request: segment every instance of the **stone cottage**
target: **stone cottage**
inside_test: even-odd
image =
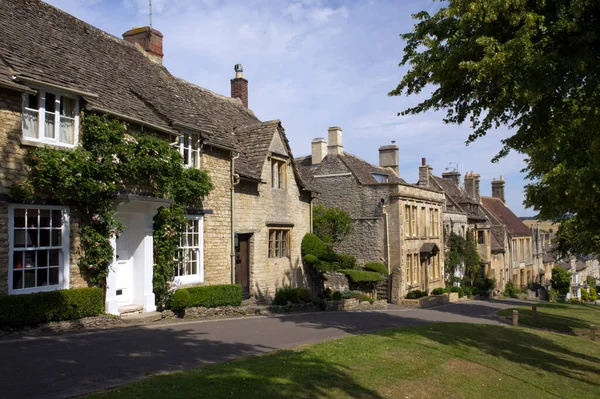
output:
[[[359,264],[375,261],[386,264],[391,275],[388,294],[390,301],[396,302],[404,297],[408,291],[418,289],[430,292],[435,288],[444,286],[443,274],[444,254],[442,219],[444,196],[443,192],[427,184],[428,179],[424,179],[422,184],[408,184],[399,176],[398,161],[398,146],[394,143],[379,148],[379,166],[373,165],[354,155],[344,152],[342,142],[342,128],[332,126],[328,131],[328,143],[323,137],[312,140],[312,155],[296,159],[303,180],[310,189],[318,193],[313,203],[345,210],[352,218],[352,233],[335,246],[336,251],[355,255]],[[425,164],[420,169],[420,175],[428,176],[431,168]]]
[[[472,235],[477,246],[478,252],[483,263],[482,274],[487,277],[491,277],[491,269],[492,255],[491,251],[492,241],[490,223],[481,207],[480,190],[480,175],[473,173],[466,173],[463,187],[460,183],[461,174],[456,170],[443,172],[441,177],[431,175],[430,184],[444,191],[446,198],[444,213],[444,228],[447,233],[453,232],[465,238],[467,233]],[[462,279],[465,270],[461,270],[456,276]]]
[[[516,287],[524,287],[528,284],[539,280],[539,267],[534,267],[533,256],[532,231],[506,206],[504,192],[505,182],[502,176],[499,180],[493,179],[492,184],[492,197],[482,196],[481,201],[483,209],[491,224],[492,240],[492,262],[490,276],[497,279],[497,289],[502,290],[510,280]]]
[[[76,148],[81,140],[80,119],[87,113],[105,114],[123,121],[129,130],[163,137],[179,150],[187,166],[207,170],[215,187],[199,209],[188,209],[188,221],[181,248],[184,261],[174,274],[185,284],[241,283],[248,295],[272,294],[279,285],[301,283],[299,238],[310,230],[310,194],[300,182],[283,128],[279,122],[261,122],[248,107],[248,82],[242,75],[242,65],[235,66],[236,77],[231,80],[233,98],[216,94],[174,76],[163,66],[162,33],[149,27],[133,29],[123,34],[123,39],[112,36],[40,0],[8,0],[0,2],[0,218],[0,294],[19,294],[87,286],[78,268],[77,255],[79,248],[77,210],[63,204],[19,204],[10,195],[10,188],[26,179],[25,158],[29,147]],[[170,204],[168,200],[124,193],[114,200],[117,218],[126,227],[118,239],[113,238],[114,260],[107,282],[106,311],[115,314],[133,310],[154,311],[155,301],[152,286],[153,254],[152,222],[158,208]],[[23,237],[32,234],[51,239],[27,240]],[[278,174],[268,172],[276,164]]]

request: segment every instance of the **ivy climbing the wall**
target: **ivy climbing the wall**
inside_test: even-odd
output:
[[[79,264],[82,274],[90,284],[104,287],[114,253],[109,239],[113,236],[118,236],[123,227],[115,218],[114,206],[118,193],[130,193],[152,197],[173,199],[176,204],[201,207],[203,199],[213,187],[206,171],[185,167],[181,155],[164,139],[148,133],[139,134],[128,131],[124,122],[104,116],[89,114],[82,118],[82,144],[74,149],[37,148],[30,150],[28,155],[29,177],[25,183],[12,187],[12,197],[25,202],[37,199],[56,201],[74,207],[78,213],[80,228],[81,254]],[[163,247],[161,242],[155,244],[158,248],[155,268],[165,275],[159,278],[155,270],[155,279],[162,281],[171,280],[173,273],[172,262],[177,256],[177,248],[171,242],[179,242],[179,230],[176,230],[170,243]],[[175,218],[181,218],[185,211],[180,207],[171,207]],[[175,229],[178,223],[170,223]],[[162,240],[164,236],[157,236]]]

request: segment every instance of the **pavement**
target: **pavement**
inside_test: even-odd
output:
[[[498,310],[528,302],[508,300],[462,302],[429,309],[407,309],[392,305],[385,311],[356,311],[320,312],[274,316],[260,316],[204,321],[196,321],[158,326],[143,326],[132,328],[37,337],[0,340],[0,398],[63,398],[76,396],[140,380],[151,374],[180,370],[206,364],[229,361],[235,359],[370,331],[434,322],[503,323],[494,315]]]

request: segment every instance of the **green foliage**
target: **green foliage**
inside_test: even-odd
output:
[[[590,286],[589,289],[589,300],[592,301],[596,301],[598,298],[597,292],[595,288],[595,287]]]
[[[445,268],[446,280],[448,284],[453,284],[452,279],[459,268],[464,265],[465,269],[465,276],[469,277],[471,281],[478,280],[482,262],[477,249],[477,245],[470,230],[466,235],[466,239],[452,232],[447,240],[447,250],[445,256]]]
[[[211,285],[186,288],[190,295],[188,307],[203,307],[236,306],[241,305],[243,298],[242,286],[238,284],[224,284],[222,285]],[[176,292],[180,290],[179,288]]]
[[[321,298],[314,298],[313,300],[312,298],[312,303],[318,308],[323,311],[326,311],[327,309],[327,304],[325,300]]]
[[[566,296],[570,290],[572,277],[569,271],[559,266],[555,266],[552,270],[552,274],[551,283],[554,289],[558,290],[560,296]]]
[[[414,291],[409,291],[407,294],[406,299],[419,299],[419,298],[428,296],[427,292],[419,290],[412,290]]]
[[[329,287],[324,290],[324,296],[325,300],[333,300],[333,294],[334,292]]]
[[[355,295],[359,295],[362,293],[349,290],[345,290],[342,294],[342,299],[349,299],[355,296]]]
[[[332,300],[338,301],[342,299],[342,293],[338,291],[334,291],[332,296]]]
[[[339,271],[341,265],[337,262],[333,262],[319,261],[318,265],[313,265],[316,269],[323,273],[328,272],[334,272]]]
[[[352,269],[340,269],[339,272],[346,274],[352,283],[374,283],[385,280],[379,273],[368,271],[364,271]]]
[[[162,310],[168,305],[173,288],[172,282],[175,269],[179,261],[179,249],[181,234],[186,222],[186,213],[182,206],[177,205],[173,205],[169,207],[161,207],[153,219],[153,245],[154,257],[153,280],[153,289],[155,296],[155,301],[158,308]]]
[[[288,302],[295,303],[305,303],[310,302],[313,300],[311,291],[309,289],[302,287],[295,288],[287,286],[277,289],[273,303],[275,305],[284,306],[288,304]]]
[[[450,292],[454,292],[458,293],[459,298],[462,298],[465,294],[462,288],[457,286],[453,286],[450,288]]]
[[[445,293],[446,292],[444,288],[436,288],[432,290],[432,295],[441,295]]]
[[[351,220],[348,213],[338,208],[327,208],[322,205],[317,205],[313,207],[313,231],[324,243],[335,243],[340,241],[351,232]]]
[[[312,300],[312,292],[308,289],[303,287],[300,287],[296,288],[300,302],[311,302]]]
[[[0,326],[18,327],[32,325],[54,321],[74,320],[79,318],[101,315],[104,311],[104,298],[103,291],[99,288],[82,288],[35,293],[22,295],[0,296]]]
[[[582,302],[577,298],[570,298],[569,301],[569,303],[573,303],[578,304]]]
[[[82,273],[90,283],[103,287],[114,255],[109,239],[122,231],[122,225],[115,219],[114,202],[119,192],[133,192],[154,197],[171,198],[179,203],[198,206],[213,187],[206,171],[185,168],[179,152],[170,146],[168,141],[147,133],[143,134],[128,133],[124,124],[118,120],[87,113],[82,119],[82,145],[74,149],[34,148],[29,150],[27,160],[29,167],[28,181],[12,187],[11,193],[16,200],[30,201],[37,196],[73,206],[78,211],[81,230],[81,245],[82,253],[78,263]]]
[[[447,110],[443,122],[457,124],[470,123],[469,143],[502,125],[510,127],[513,135],[501,141],[504,146],[494,160],[506,155],[512,150],[525,154],[527,160],[526,175],[533,182],[526,186],[525,205],[538,211],[540,219],[562,222],[557,232],[560,252],[597,253],[600,247],[600,190],[596,189],[600,168],[600,137],[597,133],[600,129],[600,68],[596,49],[600,47],[598,28],[599,3],[595,0],[498,1],[478,0],[449,0],[432,15],[424,11],[413,16],[417,21],[412,32],[400,35],[406,42],[400,66],[408,68],[400,83],[389,95],[419,95],[424,89],[427,93],[418,104],[403,111],[401,115],[414,115],[433,110]]]
[[[363,267],[365,270],[375,272],[383,275],[386,276],[388,275],[388,271],[386,266],[380,263],[376,262],[368,262],[370,263],[366,263]]]
[[[581,300],[585,302],[586,302],[590,300],[588,291],[584,288],[581,288]]]
[[[554,289],[550,289],[549,291],[548,289],[548,298],[550,302],[557,302],[560,294],[558,290]]]
[[[185,308],[190,307],[189,305],[191,301],[191,296],[188,290],[184,288],[180,288],[175,291],[172,297],[171,302],[171,306],[173,310],[178,311],[184,310]]]
[[[302,257],[303,262],[310,265],[314,266],[318,266],[320,262],[318,258],[315,256],[311,254],[307,254]]]
[[[587,285],[590,287],[596,287],[596,281],[594,277],[592,276],[587,276],[586,281]]]
[[[314,256],[320,260],[328,262],[337,262],[337,257],[334,251],[324,242],[316,235],[311,233],[307,233],[303,238],[301,245],[301,251],[303,256],[310,255]]]
[[[504,296],[512,298],[519,298],[519,294],[524,294],[526,291],[522,289],[516,288],[513,283],[513,282],[509,281],[505,286],[505,290],[503,293]]]
[[[352,255],[348,254],[337,254],[337,261],[341,269],[355,269],[357,266],[356,261],[356,257]]]

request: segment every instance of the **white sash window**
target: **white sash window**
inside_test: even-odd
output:
[[[75,146],[77,142],[79,118],[79,105],[76,98],[67,96],[54,92],[39,90],[37,94],[23,94],[23,102],[22,121],[23,135],[26,140],[43,142],[49,144],[63,146]]]
[[[182,233],[180,245],[180,261],[175,270],[174,277],[178,279],[184,284],[202,282],[204,281],[203,258],[203,215],[188,215],[184,231]]]
[[[180,136],[180,153],[183,157],[184,165],[195,168],[200,169],[200,144],[201,142],[199,133],[185,133]]]

